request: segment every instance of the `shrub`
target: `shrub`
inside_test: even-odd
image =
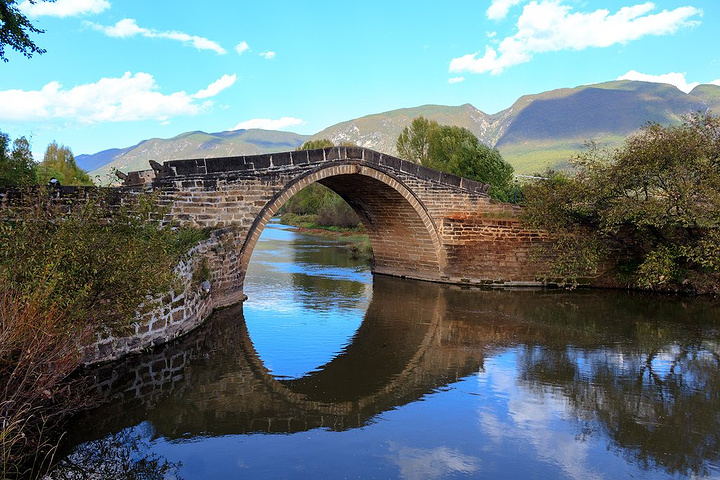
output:
[[[0,437],[0,456],[3,478],[41,475],[52,453],[51,446],[62,420],[86,404],[81,381],[70,377],[80,363],[79,348],[103,332],[121,332],[134,321],[139,305],[144,299],[166,293],[175,286],[174,266],[193,244],[207,236],[207,232],[161,224],[156,218],[160,217],[155,196],[142,194],[121,205],[111,199],[107,190],[88,190],[86,197],[73,204],[48,198],[44,191],[25,191],[19,203],[0,212],[0,421],[3,427]]]

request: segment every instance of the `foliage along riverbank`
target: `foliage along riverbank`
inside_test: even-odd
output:
[[[83,380],[72,375],[80,365],[80,348],[104,332],[121,332],[131,324],[138,310],[138,306],[145,298],[167,293],[176,285],[173,268],[191,246],[207,236],[205,231],[163,225],[155,219],[159,210],[154,195],[141,195],[132,204],[116,205],[100,190],[89,191],[86,199],[73,205],[56,201],[43,189],[25,192],[21,202],[0,212],[0,387],[0,478],[41,478],[50,465],[65,419],[93,403],[93,395]]]
[[[639,133],[627,139],[622,147],[609,151],[593,145],[583,154],[574,159],[575,173],[550,172],[524,188],[526,220],[533,225],[552,233],[557,240],[544,254],[553,260],[551,273],[572,283],[581,277],[603,275],[606,283],[654,291],[720,294],[720,117],[698,113],[688,117],[680,125],[667,127],[650,123]]]

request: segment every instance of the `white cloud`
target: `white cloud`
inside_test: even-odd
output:
[[[684,73],[671,72],[667,74],[655,75],[643,74],[633,70],[632,70],[617,78],[617,80],[629,80],[668,84],[673,85],[685,93],[689,93],[693,88],[699,84],[698,82],[687,83]]]
[[[453,77],[449,79],[448,78],[448,83],[451,84],[461,83],[461,82],[465,81],[465,77],[459,76],[457,77]]]
[[[111,26],[105,26],[87,22],[92,28],[105,34],[106,36],[116,38],[129,38],[139,35],[148,38],[155,38],[168,39],[178,41],[186,45],[192,46],[198,50],[210,50],[222,55],[227,53],[225,49],[217,43],[206,38],[175,31],[158,31],[138,26],[134,19],[124,19]]]
[[[236,45],[235,49],[238,54],[238,55],[242,55],[245,51],[250,51],[250,48],[246,41],[243,41]]]
[[[290,127],[305,124],[302,119],[291,117],[283,117],[279,119],[253,119],[241,122],[230,130],[251,129],[256,128],[270,130],[281,130]]]
[[[678,29],[699,24],[698,17],[702,16],[702,10],[689,6],[653,13],[655,5],[650,2],[622,8],[614,14],[603,8],[592,12],[573,12],[571,7],[563,4],[561,0],[534,0],[525,6],[517,22],[517,33],[502,40],[497,48],[487,45],[483,53],[479,51],[453,59],[450,64],[450,72],[463,72],[499,74],[509,67],[530,61],[534,54],[567,50],[581,50],[591,47],[607,47],[617,44],[624,44],[647,35],[667,35],[675,33]]]
[[[275,58],[276,56],[276,52],[272,51],[268,51],[264,52],[261,52],[259,55],[264,58],[268,60],[271,60]]]
[[[632,70],[617,78],[617,80],[629,80],[668,84],[676,86],[680,90],[686,93],[690,93],[695,87],[701,84],[700,82],[687,82],[685,73],[673,72],[657,75],[645,74]],[[716,85],[720,85],[720,79],[719,79],[706,83]]]
[[[212,83],[205,89],[203,89],[195,93],[192,97],[198,99],[203,99],[213,97],[234,84],[236,80],[236,74],[230,75],[225,74],[219,79]]]
[[[463,454],[459,451],[443,446],[432,449],[410,447],[391,443],[389,459],[399,467],[401,478],[408,480],[446,478],[458,475],[468,476],[478,472],[480,465],[479,458]]]
[[[504,19],[507,15],[511,7],[517,5],[524,0],[492,0],[491,4],[486,13],[487,18],[493,20],[500,20]]]
[[[34,91],[12,90],[0,91],[0,121],[46,121],[61,120],[84,124],[105,122],[134,121],[153,119],[163,121],[176,116],[197,114],[210,106],[212,102],[206,101],[201,103],[196,100],[211,97],[234,83],[236,75],[225,75],[194,95],[190,95],[183,91],[166,94],[159,92],[159,87],[151,74],[140,72],[133,74],[127,72],[120,78],[102,78],[94,83],[78,85],[66,90],[57,82],[50,82],[41,89]]]
[[[100,13],[110,7],[110,3],[106,0],[56,0],[53,2],[38,2],[33,4],[26,0],[19,4],[19,7],[22,12],[31,17],[47,16],[64,17],[75,16]]]

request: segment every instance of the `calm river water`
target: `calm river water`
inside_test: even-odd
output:
[[[352,260],[335,242],[299,234],[289,227],[271,223],[255,249],[244,289],[249,298],[243,305],[216,313],[202,328],[178,342],[148,354],[133,357],[97,372],[101,386],[110,402],[78,418],[70,427],[64,452],[52,478],[172,478],[197,479],[253,478],[591,478],[678,478],[690,476],[720,478],[720,323],[718,306],[706,300],[599,291],[482,291],[371,275],[366,264]]]

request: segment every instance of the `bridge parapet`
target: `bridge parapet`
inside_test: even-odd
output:
[[[160,183],[175,180],[179,177],[194,178],[200,177],[205,179],[218,178],[237,178],[261,172],[267,174],[297,170],[305,171],[313,167],[322,166],[334,162],[351,163],[355,161],[359,163],[367,163],[398,174],[412,176],[424,181],[445,185],[478,194],[487,194],[490,185],[425,167],[419,164],[361,147],[330,147],[323,149],[295,151],[260,155],[165,161],[162,166],[156,163],[154,181]],[[127,184],[135,184],[141,175],[148,171],[129,173],[133,177]]]

